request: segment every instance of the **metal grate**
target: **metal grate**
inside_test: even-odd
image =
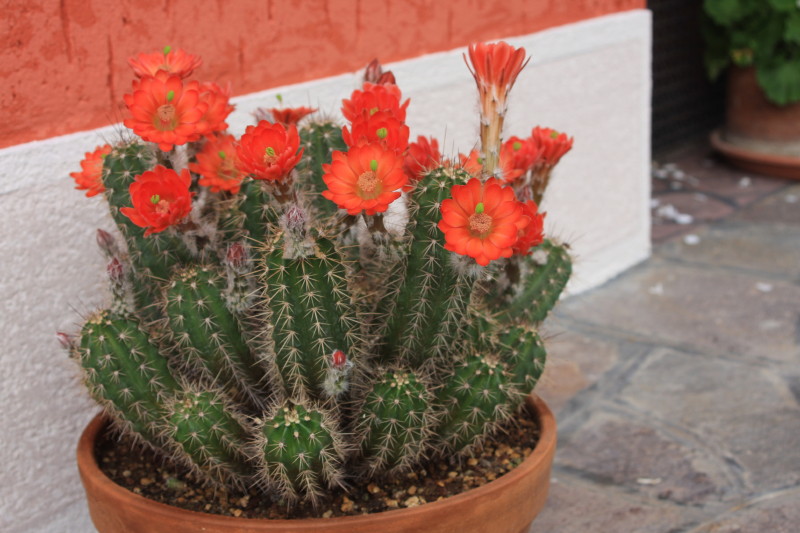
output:
[[[662,153],[676,147],[687,140],[704,136],[723,122],[724,98],[723,84],[719,82],[713,84],[708,81],[703,64],[704,44],[700,28],[701,1],[693,0],[648,0],[648,7],[653,13],[653,49],[652,146],[654,154]]]

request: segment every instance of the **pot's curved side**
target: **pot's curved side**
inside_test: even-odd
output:
[[[779,106],[768,101],[758,83],[754,68],[733,67],[728,72],[728,92],[726,104],[726,132],[740,139],[780,143],[800,143],[800,103]]]
[[[96,439],[107,423],[101,416],[96,417],[86,428],[79,442],[77,454],[79,472],[86,492],[91,517],[99,533],[242,533],[315,532],[338,533],[396,533],[407,532],[454,533],[519,533],[525,531],[544,505],[548,494],[551,467],[556,447],[556,423],[553,414],[541,399],[531,394],[527,399],[528,406],[535,413],[541,427],[541,436],[535,450],[513,471],[479,488],[439,501],[408,509],[401,509],[361,516],[298,520],[259,520],[219,516],[180,509],[150,500],[127,490],[111,481],[98,467],[94,452]]]

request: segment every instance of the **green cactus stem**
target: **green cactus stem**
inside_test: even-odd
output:
[[[137,176],[152,168],[155,160],[150,148],[142,144],[134,142],[117,146],[104,159],[103,180],[111,215],[127,243],[130,261],[134,271],[134,296],[137,306],[141,309],[147,309],[156,299],[158,288],[154,280],[167,280],[174,265],[191,261],[192,255],[181,238],[168,232],[163,232],[144,237],[145,231],[120,212],[120,207],[132,206],[129,188]]]
[[[217,484],[242,488],[247,486],[252,469],[248,463],[245,445],[251,439],[252,430],[244,416],[238,413],[227,398],[219,391],[201,389],[191,385],[184,385],[184,389],[174,396],[165,406],[167,411],[165,431],[180,462],[189,466],[200,476]]]
[[[326,399],[325,384],[331,358],[335,351],[341,351],[350,359],[357,359],[361,340],[360,325],[355,309],[355,302],[348,288],[345,267],[332,242],[326,239],[310,240],[301,245],[289,243],[294,237],[288,231],[277,238],[272,250],[266,254],[264,280],[268,311],[272,323],[271,336],[278,370],[289,393],[296,398]],[[299,249],[307,250],[300,254]]]
[[[327,190],[327,186],[322,179],[324,172],[322,166],[331,162],[333,150],[346,151],[348,148],[342,139],[341,127],[332,122],[318,122],[309,124],[299,131],[302,146],[304,150],[303,158],[298,166],[300,185],[311,200],[311,204],[317,212],[319,219],[329,219],[338,213],[337,205],[320,196],[322,191]]]
[[[547,240],[523,259],[521,276],[522,282],[518,291],[504,307],[503,314],[513,320],[535,324],[544,320],[557,302],[570,277],[572,270],[572,264],[567,245],[555,243],[551,240]]]
[[[498,349],[502,359],[508,367],[510,381],[521,394],[518,398],[519,402],[532,391],[544,371],[546,359],[546,351],[542,340],[534,328],[526,325],[511,326],[500,334],[498,340]]]
[[[277,490],[290,502],[303,499],[318,505],[326,487],[341,486],[342,482],[341,465],[346,455],[342,437],[333,418],[324,411],[301,404],[287,403],[275,408],[262,422],[257,429],[258,434],[252,454],[259,461],[258,474],[260,482]]]
[[[486,438],[493,433],[497,426],[508,420],[514,412],[514,405],[519,402],[513,398],[519,395],[511,386],[505,364],[493,356],[472,355],[463,363],[456,367],[452,374],[444,380],[444,384],[437,392],[436,401],[443,409],[438,427],[434,432],[448,451],[461,454],[468,454]]]
[[[165,358],[151,342],[148,335],[134,318],[114,316],[106,311],[99,311],[88,318],[82,329],[78,346],[74,348],[73,355],[83,369],[84,381],[91,395],[122,429],[159,448],[165,444],[159,425],[165,414],[164,402],[179,388]]]
[[[475,279],[467,273],[461,273],[456,270],[452,253],[444,249],[444,237],[437,225],[441,217],[439,207],[442,201],[450,196],[450,190],[453,185],[466,183],[471,176],[463,170],[440,168],[432,171],[419,182],[411,198],[409,209],[411,214],[409,226],[411,239],[407,256],[395,265],[388,277],[386,294],[380,300],[376,315],[378,346],[381,364],[389,364],[399,361],[417,368],[427,361],[440,359],[452,351],[461,329]]]
[[[208,380],[232,392],[234,398],[260,409],[264,407],[266,399],[267,372],[246,342],[239,319],[228,309],[226,296],[227,282],[214,268],[197,266],[176,271],[170,281],[164,295],[164,313],[168,321],[166,340],[181,356],[182,361],[192,370],[201,373]]]
[[[263,181],[247,178],[242,182],[239,193],[223,206],[220,216],[220,226],[227,241],[245,241],[251,244],[261,244],[270,240],[272,228],[278,221],[279,211],[272,196],[265,188]]]
[[[425,384],[419,380],[414,373],[400,370],[388,371],[373,384],[364,401],[359,420],[361,444],[361,450],[367,462],[370,476],[376,473],[389,471],[391,473],[405,471],[418,463],[422,456],[433,424],[430,395]]]

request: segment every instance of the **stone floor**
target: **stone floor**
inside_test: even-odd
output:
[[[538,533],[788,533],[800,530],[800,183],[738,171],[711,155],[705,146],[692,145],[653,164],[653,257],[597,290],[566,300],[546,323],[551,355],[539,392],[555,410],[559,425],[559,444],[548,504],[531,529]]]

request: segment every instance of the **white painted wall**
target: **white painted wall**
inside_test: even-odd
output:
[[[82,314],[103,303],[104,262],[94,243],[94,229],[113,227],[100,198],[88,199],[74,189],[68,172],[77,171],[84,152],[115,136],[116,126],[0,149],[0,301],[3,307],[0,334],[0,531],[11,533],[78,533],[92,531],[74,462],[74,448],[80,431],[96,410],[77,382],[77,374],[54,338],[55,330],[75,330]],[[506,135],[526,135],[536,123],[568,132],[576,138],[574,147],[557,168],[546,203],[548,231],[571,242],[577,258],[574,280],[569,289],[572,294],[597,285],[649,256],[649,185],[650,13],[642,10],[602,17],[508,40],[512,44],[525,47],[533,58],[513,89]],[[389,65],[406,96],[412,98],[407,120],[413,134],[437,135],[448,152],[469,151],[477,139],[477,95],[459,49]],[[277,92],[289,106],[310,104],[336,116],[342,99],[359,85],[359,74],[348,74],[236,98],[237,110],[229,122],[236,134],[243,132],[255,107],[274,105]]]

